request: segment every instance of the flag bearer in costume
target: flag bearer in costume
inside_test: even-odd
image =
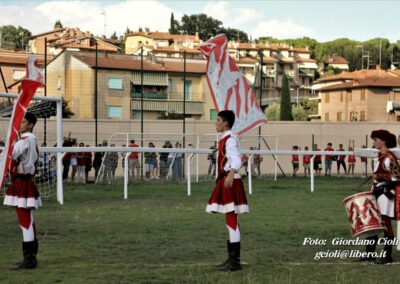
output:
[[[15,143],[12,155],[12,165],[10,171],[12,182],[6,193],[4,201],[4,205],[12,206],[16,208],[16,212],[18,217],[18,222],[22,230],[23,238],[22,248],[23,252],[23,261],[17,264],[13,269],[31,269],[36,268],[37,264],[36,256],[38,251],[38,242],[36,234],[36,227],[33,214],[33,209],[38,209],[41,204],[39,193],[33,179],[36,169],[35,165],[38,158],[38,150],[36,142],[36,138],[32,131],[37,121],[37,119],[34,114],[27,112],[20,128],[20,139]]]
[[[396,156],[388,149],[391,148],[396,147],[396,136],[385,130],[376,130],[371,132],[371,137],[374,141],[374,147],[379,150],[379,155],[374,167],[373,182],[371,189],[374,193],[377,199],[378,206],[382,217],[383,222],[386,228],[384,234],[386,242],[392,242],[394,239],[394,233],[391,222],[392,219],[399,220],[398,207],[400,196],[394,192],[400,180],[400,168]],[[387,243],[384,247],[386,254],[383,258],[375,259],[371,257],[367,257],[359,259],[361,261],[375,261],[376,264],[386,264],[392,262],[392,244]],[[374,252],[378,241],[378,236],[376,235],[366,239],[374,240],[374,244],[366,246],[367,252]]]
[[[229,240],[227,241],[228,259],[217,267],[218,270],[225,271],[235,271],[241,269],[240,260],[240,230],[238,220],[238,214],[249,212],[243,184],[239,172],[241,165],[239,139],[232,133],[231,129],[235,121],[235,114],[229,110],[225,110],[218,113],[216,124],[216,131],[222,133],[218,148],[218,155],[217,166],[218,176],[216,186],[206,208],[206,212],[213,213],[220,213],[225,214],[226,220],[226,224],[229,234]]]

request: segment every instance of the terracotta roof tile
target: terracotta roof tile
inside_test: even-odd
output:
[[[344,58],[338,55],[332,55],[334,56],[330,56],[324,60],[324,63],[329,64],[348,64],[348,61]]]
[[[134,70],[141,70],[141,63],[140,58],[135,56],[115,55],[111,55],[107,57],[98,57],[98,64],[99,68],[104,69]],[[148,71],[171,72],[183,72],[183,61],[170,60],[166,60],[155,63],[148,61],[145,58],[144,63],[144,70]],[[186,69],[188,73],[194,73],[205,74],[207,65],[205,60],[199,60],[198,59],[199,63],[187,62]],[[91,67],[95,67],[95,56],[86,54],[84,55],[77,55],[79,54],[73,56]]]
[[[368,77],[348,82],[340,83],[324,87],[318,90],[320,91],[341,90],[346,89],[374,87],[400,87],[400,77]]]
[[[361,79],[371,77],[395,77],[396,75],[388,71],[384,70],[359,70],[361,71],[347,72],[343,72],[339,74],[321,78],[314,82],[317,83],[321,83],[335,81],[340,81],[357,79]]]

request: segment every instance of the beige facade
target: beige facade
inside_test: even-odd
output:
[[[394,88],[377,88],[367,87],[365,88],[350,89],[327,91],[321,91],[320,96],[321,100],[320,105],[320,115],[322,121],[344,122],[355,121],[387,121],[389,122],[400,121],[400,117],[393,113],[387,113],[387,105],[389,101],[400,101],[400,92],[392,90]]]
[[[95,68],[88,63],[88,57],[83,57],[82,53],[64,52],[51,61],[48,67],[48,96],[64,97],[74,114],[73,119],[93,119],[95,115],[94,111],[95,89]],[[99,64],[98,75],[97,105],[99,119],[115,119],[120,120],[141,119],[140,69],[120,67],[105,67]],[[157,119],[163,116],[183,114],[183,102],[184,84],[182,72],[164,71],[144,71],[144,119]],[[205,73],[187,72],[186,77],[186,115],[196,120],[206,120],[210,118],[210,109],[213,105],[206,78]],[[123,58],[117,62],[126,62]],[[119,58],[115,54],[113,58]],[[133,64],[135,59],[131,57]]]

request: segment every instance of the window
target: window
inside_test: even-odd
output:
[[[328,91],[325,95],[325,103],[329,103],[329,93]]]
[[[361,91],[361,96],[360,97],[361,101],[365,101],[365,89],[364,89],[362,90]]]
[[[210,109],[210,119],[211,121],[215,121],[217,118],[217,113],[215,109]]]
[[[340,91],[340,102],[343,102],[343,93],[344,92]]]
[[[108,106],[107,109],[107,117],[110,118],[122,118],[122,107],[120,106]]]
[[[192,100],[192,81],[190,80],[186,80],[185,83],[185,88],[186,100]]]
[[[329,113],[325,113],[325,121],[329,121]]]
[[[14,69],[13,72],[13,80],[17,81],[25,77],[26,73],[26,70],[18,70]]]
[[[343,113],[341,112],[337,112],[337,120],[338,122],[343,121]]]
[[[109,89],[122,90],[123,88],[123,83],[122,79],[114,78],[109,78],[108,83],[108,87]]]
[[[347,94],[349,102],[350,101],[352,101],[352,94],[351,90],[347,90]]]
[[[171,94],[172,94],[173,90],[173,88],[172,79],[168,79],[168,93]]]
[[[360,114],[360,121],[365,121],[366,119],[365,115],[365,111],[361,111]]]

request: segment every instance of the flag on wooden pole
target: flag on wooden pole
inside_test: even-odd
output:
[[[235,123],[232,130],[237,136],[241,136],[247,133],[253,129],[267,122],[265,116],[261,110],[260,106],[256,99],[254,92],[245,76],[240,72],[239,68],[229,54],[227,47],[227,40],[226,35],[222,34],[216,36],[200,47],[201,50],[208,60],[207,67],[207,79],[215,107],[218,112],[222,110],[231,110],[235,113],[236,117]]]

